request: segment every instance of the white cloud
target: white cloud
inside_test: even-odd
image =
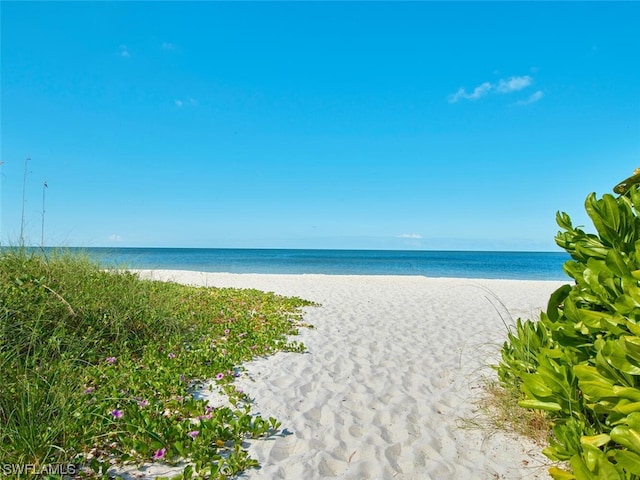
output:
[[[520,90],[525,88],[532,84],[532,78],[526,74],[525,76],[515,77],[515,76],[508,79],[509,80],[500,79],[496,88],[496,91],[500,93],[507,93]]]
[[[465,88],[459,88],[457,92],[449,96],[448,103],[455,103],[461,100],[477,100],[491,93],[504,94],[522,90],[530,86],[533,82],[533,78],[527,74],[523,76],[514,76],[507,79],[501,79],[495,84],[488,82],[484,82],[473,89],[469,94]],[[539,100],[542,96],[542,92],[538,91],[529,98],[533,99],[529,103]],[[536,99],[532,97],[537,96]]]
[[[449,102],[451,103],[455,103],[465,96],[466,94],[465,90],[464,88],[460,88],[456,93],[449,96]]]
[[[130,54],[126,45],[120,45],[119,48],[120,52],[120,56],[125,58],[129,58],[130,56]]]
[[[471,94],[467,94],[465,98],[473,100],[477,99],[485,95],[491,90],[492,86],[489,82],[484,82],[484,83],[475,88],[473,92]]]
[[[414,234],[409,234],[405,233],[405,234],[398,235],[398,238],[413,239],[422,239],[423,237],[422,235],[413,233]]]
[[[461,88],[454,94],[450,96],[449,101],[451,103],[455,103],[461,99],[476,100],[487,94],[493,88],[490,82],[485,82],[475,88],[472,93],[467,93],[465,89]]]
[[[198,101],[191,97],[189,99],[185,100],[176,99],[174,102],[177,107],[180,108],[187,106],[189,106],[194,107],[198,105]]]
[[[530,95],[527,99],[516,102],[516,105],[527,105],[533,103],[534,103],[540,100],[544,97],[544,93],[539,90],[534,93]]]
[[[122,239],[121,235],[115,234],[113,234],[108,237],[109,242],[110,241],[115,242],[121,242],[122,240]]]

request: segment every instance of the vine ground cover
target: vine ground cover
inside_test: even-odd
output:
[[[83,256],[60,252],[49,257],[19,247],[0,251],[0,367],[3,377],[0,389],[0,464],[29,464],[39,466],[50,464],[74,464],[81,467],[81,477],[108,477],[111,464],[160,462],[185,465],[181,477],[225,478],[257,465],[243,448],[243,439],[273,435],[279,428],[278,420],[252,415],[250,399],[232,385],[242,363],[258,355],[268,355],[278,351],[303,351],[305,346],[286,337],[297,333],[301,324],[301,307],[314,305],[307,301],[258,291],[196,287],[140,279],[137,275],[124,271],[106,271]],[[212,408],[193,394],[209,378],[228,396],[231,407]]]

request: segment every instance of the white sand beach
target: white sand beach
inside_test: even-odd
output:
[[[476,416],[474,402],[482,392],[482,377],[495,375],[488,366],[496,361],[507,331],[503,322],[511,323],[517,318],[536,318],[545,307],[550,294],[564,282],[427,278],[415,276],[356,276],[231,274],[157,270],[140,272],[143,277],[216,287],[254,288],[318,302],[322,306],[305,308],[304,322],[314,325],[314,329],[302,328],[298,338],[307,348],[307,353],[281,353],[247,363],[248,373],[237,380],[237,384],[254,399],[254,413],[278,418],[286,435],[250,442],[249,451],[262,467],[247,472],[239,478],[254,479],[535,479],[548,479],[548,460],[539,453],[540,448],[523,439],[501,432],[479,431],[465,427],[461,419]]]

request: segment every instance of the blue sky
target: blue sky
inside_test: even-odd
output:
[[[41,243],[42,200],[45,180],[45,244],[73,246],[129,246],[498,250],[555,250],[555,211],[567,211],[577,223],[591,228],[582,204],[589,191],[602,195],[640,166],[640,2],[407,2],[256,2],[2,2],[1,7],[1,235],[3,244],[19,242],[25,160],[28,156],[23,235],[32,245]]]

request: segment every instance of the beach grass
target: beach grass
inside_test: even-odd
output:
[[[221,479],[257,465],[242,447],[245,438],[269,436],[278,430],[278,420],[252,415],[250,401],[231,384],[243,362],[256,356],[271,354],[279,350],[304,351],[303,344],[288,339],[298,331],[302,307],[313,304],[304,300],[251,290],[204,288],[140,279],[136,274],[123,270],[105,270],[84,256],[62,251],[48,255],[18,247],[0,251],[0,370],[3,376],[0,388],[0,463],[5,466],[73,464],[87,476],[105,476],[113,463],[183,462],[183,479],[198,475]],[[209,379],[229,397],[230,407],[212,408],[193,393]]]
[[[523,396],[518,388],[508,388],[492,378],[486,378],[483,385],[484,394],[477,403],[478,415],[474,418],[465,418],[464,426],[481,429],[488,432],[509,432],[530,439],[536,444],[543,447],[548,445],[551,432],[552,424],[546,414],[542,411],[522,408],[519,404]]]

